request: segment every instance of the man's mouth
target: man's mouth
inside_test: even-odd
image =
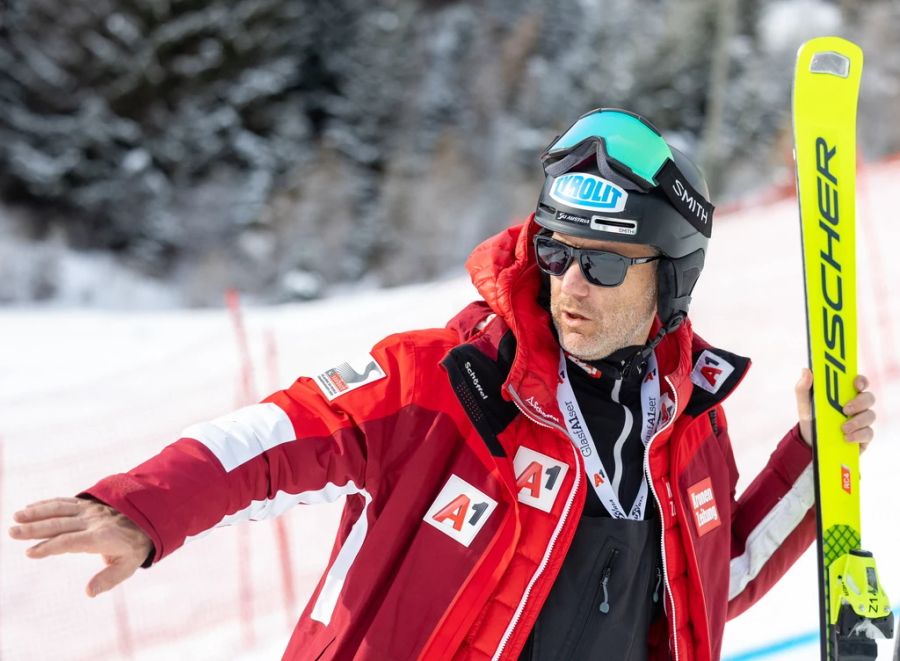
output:
[[[567,310],[563,310],[563,319],[568,322],[588,321],[589,318],[576,312]]]

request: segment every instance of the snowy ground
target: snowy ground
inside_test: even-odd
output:
[[[75,493],[107,473],[127,469],[176,436],[184,426],[242,404],[239,386],[240,360],[234,333],[226,311],[109,312],[57,309],[0,309],[0,519],[6,528],[14,510],[35,499]],[[23,556],[24,545],[0,535],[0,658],[7,660],[45,659],[238,660],[279,659],[293,623],[328,556],[338,508],[296,509],[285,516],[290,561],[297,589],[292,605],[284,591],[275,525],[263,523],[219,531],[188,546],[150,571],[141,571],[119,590],[90,601],[83,594],[84,585],[100,563],[92,556],[30,561]],[[755,359],[750,374],[726,408],[744,485],[764,463],[773,446],[795,419],[793,386],[806,359],[798,232],[794,202],[790,200],[723,216],[715,227],[713,247],[691,311],[695,328],[707,340]],[[893,510],[893,480],[900,458],[900,298],[891,286],[900,280],[900,260],[890,258],[900,238],[893,197],[900,165],[874,167],[862,173],[859,225],[861,371],[871,377],[878,399],[877,440],[864,458],[864,544],[876,553],[884,584],[900,602],[900,533]],[[475,294],[463,277],[444,282],[305,304],[245,310],[245,321],[254,363],[254,390],[258,396],[364,349],[391,331],[441,324]],[[817,659],[814,637],[779,654],[765,653],[764,647],[813,633],[817,625],[815,564],[810,552],[760,604],[728,625],[724,647],[727,659]],[[272,361],[268,338],[274,338],[278,356]]]

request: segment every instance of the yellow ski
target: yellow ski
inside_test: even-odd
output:
[[[863,57],[860,47],[838,37],[823,37],[806,42],[798,52],[793,93],[793,116],[797,185],[800,208],[810,365],[814,378],[813,403],[821,620],[823,661],[852,661],[876,658],[877,650],[873,637],[893,636],[893,619],[887,598],[879,582],[873,557],[861,549],[859,457],[858,445],[845,442],[840,426],[847,419],[841,407],[857,394],[852,383],[857,371],[856,253],[855,223],[856,113]]]

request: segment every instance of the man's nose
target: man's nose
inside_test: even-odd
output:
[[[562,276],[561,290],[566,294],[575,297],[582,298],[588,295],[591,285],[585,278],[580,265],[577,260],[573,260],[569,267]]]

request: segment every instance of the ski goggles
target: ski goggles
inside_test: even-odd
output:
[[[601,250],[574,247],[559,241],[545,234],[538,234],[533,239],[537,264],[541,270],[549,275],[556,276],[564,275],[574,260],[577,260],[585,279],[592,284],[607,287],[619,286],[624,280],[629,266],[646,263],[660,259],[659,255],[645,257],[631,258],[619,254]]]
[[[711,219],[714,208],[704,195],[695,190],[677,166],[671,149],[657,129],[644,118],[624,110],[601,108],[583,115],[566,131],[552,142],[540,156],[546,176],[558,177],[592,156],[596,156],[598,168],[602,176],[626,188],[645,192],[658,187],[681,214],[708,238],[711,234]]]

